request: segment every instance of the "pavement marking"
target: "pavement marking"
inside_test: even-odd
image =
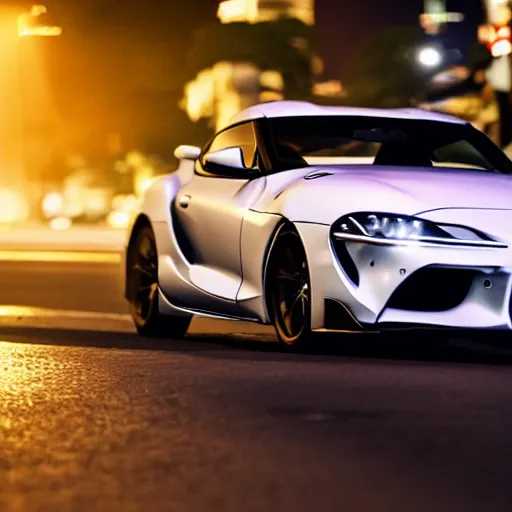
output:
[[[59,262],[82,263],[121,263],[121,254],[114,252],[84,252],[62,251],[32,251],[28,250],[22,251],[12,250],[0,250],[0,261],[9,262],[9,261],[28,262]]]
[[[0,317],[28,317],[51,318],[57,318],[95,320],[131,321],[131,316],[127,314],[108,313],[87,311],[71,310],[57,309],[27,306],[7,305],[0,305]]]
[[[97,332],[135,333],[134,323],[129,314],[104,313],[100,312],[55,309],[14,305],[0,305],[0,332],[2,328],[31,329],[40,329],[75,330]]]

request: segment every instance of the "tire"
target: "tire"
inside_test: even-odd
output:
[[[278,233],[271,251],[267,273],[267,287],[269,310],[279,341],[284,347],[303,348],[310,347],[313,337],[310,325],[311,320],[310,279],[306,254],[299,235],[291,228],[285,227]]]
[[[184,337],[191,321],[190,317],[165,316],[160,314],[158,302],[158,255],[154,233],[150,226],[143,226],[136,235],[135,240],[129,252],[127,270],[132,292],[129,302],[130,312],[136,328],[140,336],[155,338],[167,338],[180,339]]]

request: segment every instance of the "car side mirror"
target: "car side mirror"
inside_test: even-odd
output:
[[[175,158],[179,160],[191,160],[195,161],[200,157],[201,153],[201,148],[195,146],[185,145],[181,145],[177,147],[174,153]]]
[[[239,147],[233,147],[211,152],[206,154],[204,163],[206,169],[214,171],[214,169],[225,170],[246,170],[242,149]]]

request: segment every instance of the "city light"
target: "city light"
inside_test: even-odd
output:
[[[45,217],[50,219],[57,217],[63,213],[65,204],[62,194],[55,192],[51,192],[46,195],[43,199],[42,204],[42,209]]]
[[[29,12],[21,14],[18,18],[18,34],[20,37],[35,36],[49,37],[60,36],[62,33],[62,28],[58,26],[51,26],[38,23],[38,18],[42,15],[47,13],[47,8],[43,5],[34,5]]]
[[[492,56],[496,58],[499,57],[506,56],[512,53],[512,45],[510,40],[499,40],[492,44],[491,48],[491,52]]]
[[[486,44],[493,57],[497,58],[499,57],[506,56],[512,53],[511,32],[509,25],[497,26],[487,24],[479,27],[478,34],[478,38],[481,43]]]
[[[441,52],[437,49],[433,47],[426,47],[419,50],[417,57],[420,64],[425,67],[432,68],[436,67],[440,65],[442,61],[442,56]]]
[[[420,24],[421,26],[427,34],[435,35],[440,33],[445,25],[451,23],[461,23],[464,19],[464,15],[459,12],[446,12],[446,0],[425,0],[424,5],[424,10],[425,12],[420,15]]]
[[[243,22],[256,22],[258,18],[258,9],[257,0],[225,0],[220,3],[218,10],[218,17],[222,23]]]
[[[266,21],[274,21],[284,17],[296,18],[309,25],[314,25],[315,21],[314,10],[314,0],[275,0],[271,1],[265,0],[221,0],[217,14],[219,20],[224,24],[238,22],[256,23]]]
[[[72,220],[67,217],[57,217],[53,219],[49,222],[49,224],[50,228],[57,231],[64,231],[70,229],[72,225]]]
[[[130,222],[131,218],[130,214],[126,212],[118,211],[113,211],[108,214],[107,218],[107,222],[110,227],[117,229],[122,229],[127,228]]]
[[[18,191],[6,188],[0,188],[0,202],[1,206],[0,213],[0,223],[5,224],[21,223],[27,220],[29,216],[29,207],[26,199],[22,193]]]

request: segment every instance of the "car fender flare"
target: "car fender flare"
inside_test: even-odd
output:
[[[264,294],[263,297],[263,305],[268,323],[273,321],[269,304],[269,299],[270,295],[268,287],[267,276],[268,267],[272,253],[273,248],[280,233],[287,228],[292,229],[299,237],[303,246],[304,244],[300,231],[296,228],[295,224],[286,217],[283,216],[275,228],[268,244],[263,262],[262,275],[262,281]]]

